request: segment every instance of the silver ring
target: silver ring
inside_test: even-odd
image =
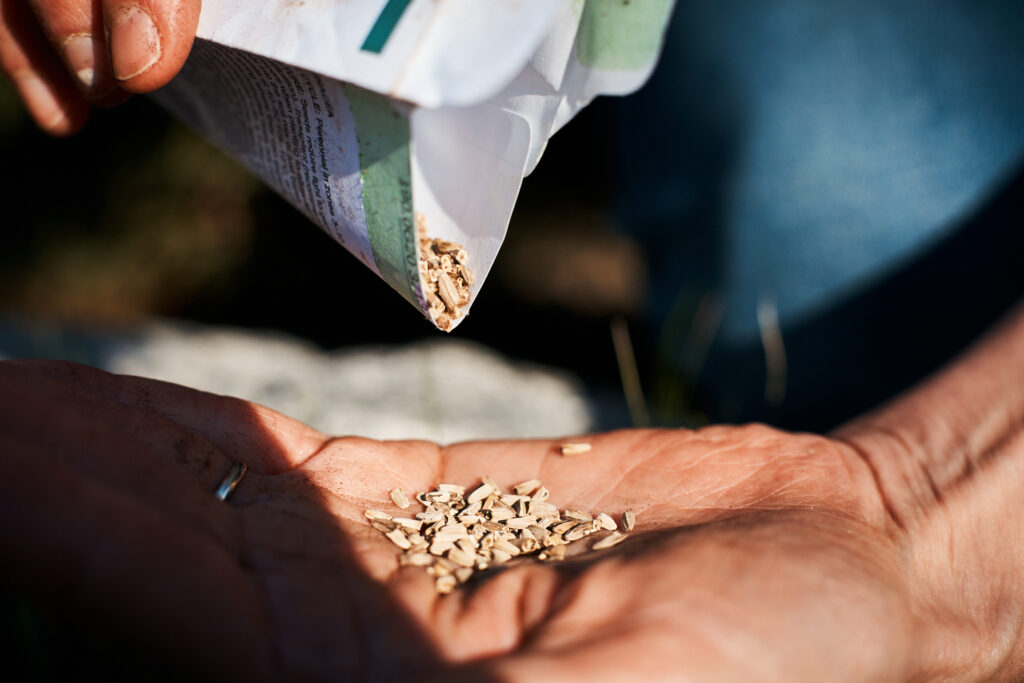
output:
[[[215,495],[218,500],[225,501],[228,497],[235,489],[247,470],[246,464],[242,462],[235,462],[217,489]]]

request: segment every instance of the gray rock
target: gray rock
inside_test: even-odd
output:
[[[584,433],[596,428],[595,407],[587,398],[582,382],[565,372],[505,358],[480,345],[447,337],[400,347],[352,348],[327,353],[296,339],[280,334],[160,322],[120,331],[76,331],[10,322],[0,325],[0,357],[44,357],[74,360],[115,372],[160,379],[216,393],[240,397],[265,405],[333,435],[353,434],[382,439],[426,439],[443,443],[472,439],[551,437]]]

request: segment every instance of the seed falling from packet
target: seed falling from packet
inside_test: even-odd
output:
[[[484,476],[481,483],[467,494],[464,486],[440,483],[435,490],[415,496],[425,509],[412,517],[399,517],[377,510],[365,510],[364,517],[402,552],[399,561],[401,565],[423,567],[434,579],[437,592],[445,595],[477,573],[519,560],[550,562],[564,560],[569,547],[594,533],[603,535],[589,549],[597,552],[624,541],[629,534],[620,532],[614,518],[603,512],[596,516],[577,510],[560,510],[548,500],[550,493],[540,480],[534,479],[515,485],[512,493],[503,493],[490,477]],[[390,497],[400,509],[406,509],[399,502],[408,502],[408,497],[400,487],[390,491]],[[631,510],[627,512],[631,531],[635,518]]]
[[[467,252],[459,243],[428,237],[425,229],[422,225],[419,229],[420,269],[421,282],[429,307],[429,317],[440,330],[447,331],[451,329],[453,320],[459,319],[470,302],[471,296],[470,289],[474,282]]]

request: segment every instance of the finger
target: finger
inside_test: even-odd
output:
[[[254,473],[273,474],[293,468],[321,450],[327,439],[324,435],[300,422],[267,408],[243,400],[212,394],[165,382],[143,378],[116,375],[75,363],[33,360],[5,362],[73,385],[96,396],[130,407],[154,412],[199,434],[230,459],[245,462]]]
[[[12,80],[30,114],[41,129],[53,135],[68,135],[80,129],[88,116],[88,105],[62,63],[53,52],[46,38],[24,0],[0,0],[0,67]]]
[[[445,596],[438,595],[434,587],[434,579],[420,568],[410,567],[395,573],[390,583],[393,595],[432,643],[444,661],[461,663],[509,653],[524,642],[525,638],[539,626],[548,615],[562,579],[556,567],[537,563],[519,565],[494,574],[487,579]]]
[[[125,90],[137,93],[148,92],[163,86],[177,74],[185,63],[193,42],[199,18],[200,0],[101,0],[105,27],[109,40],[112,74]]]
[[[91,101],[99,101],[113,94],[117,86],[110,67],[104,35],[103,17],[100,3],[95,0],[27,0],[37,19],[40,26],[85,97]]]

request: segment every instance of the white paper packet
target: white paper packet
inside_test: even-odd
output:
[[[502,242],[523,177],[535,167],[549,138],[598,94],[626,94],[638,88],[653,70],[674,0],[237,0],[204,0],[196,42],[182,73],[154,95],[169,110],[239,160],[374,271],[436,324],[440,322],[428,303],[420,273],[417,231],[464,245],[475,278],[469,291],[474,301]],[[453,330],[460,318],[439,325]]]

